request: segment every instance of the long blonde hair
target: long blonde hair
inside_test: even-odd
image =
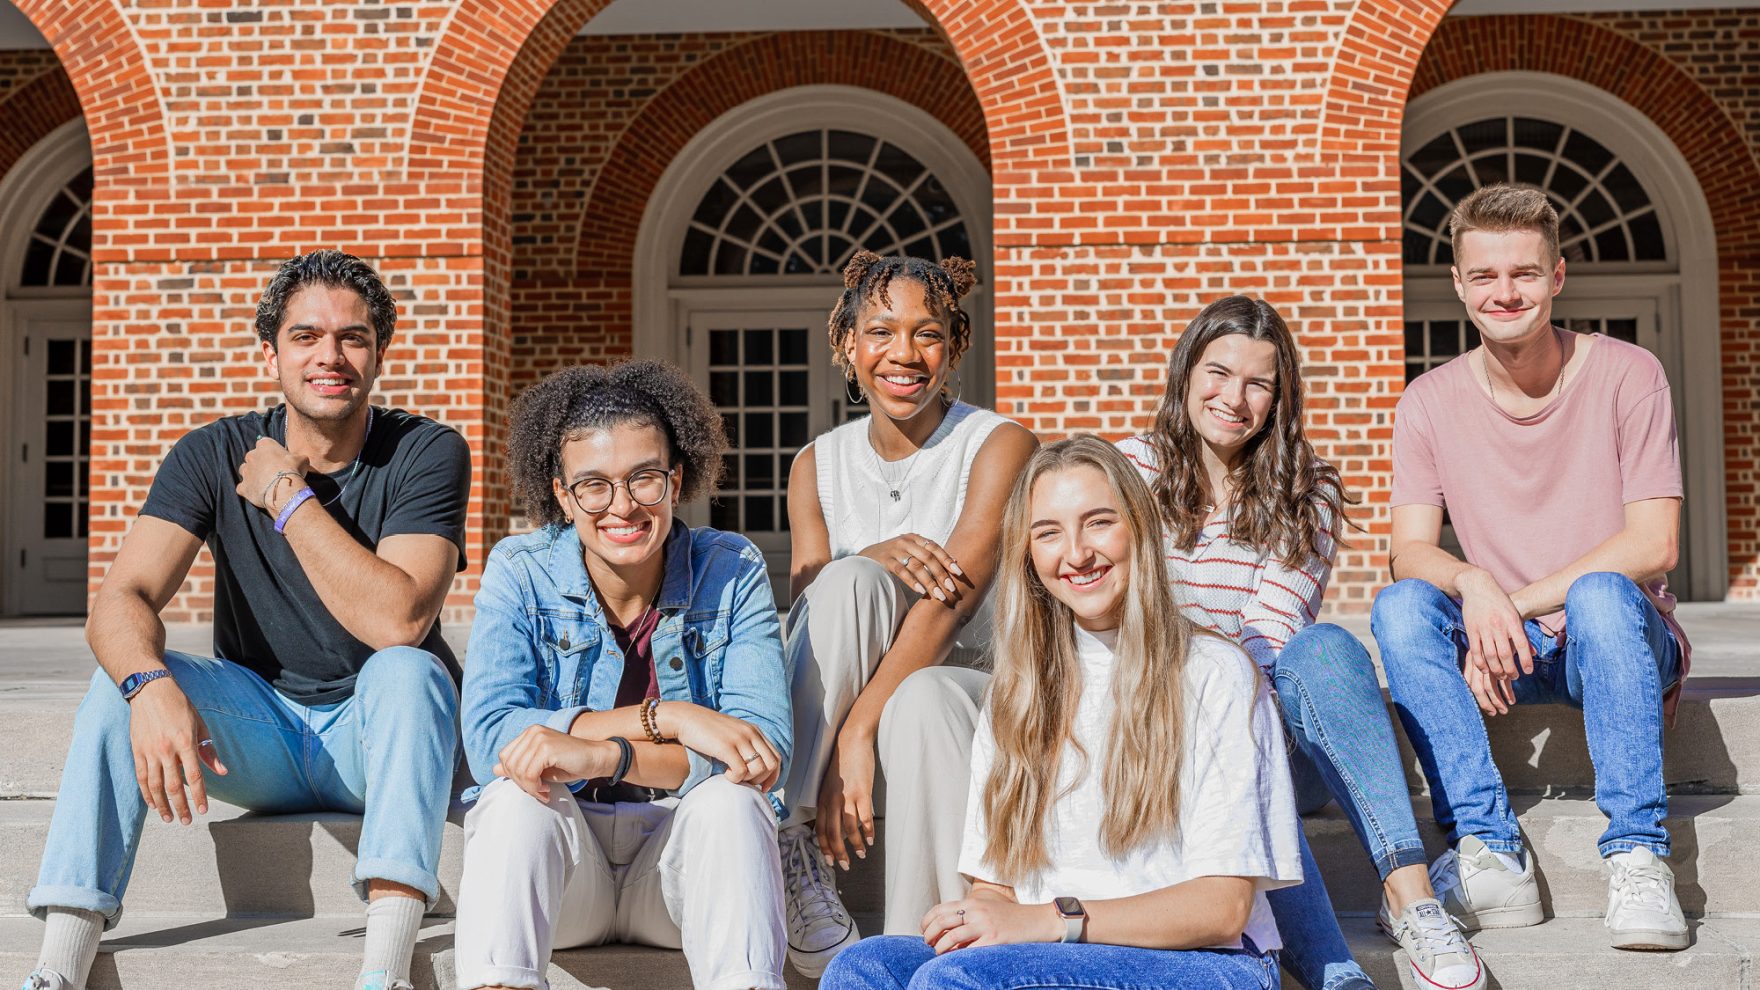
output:
[[[1049,866],[1045,833],[1056,799],[1060,767],[1084,687],[1074,639],[1074,615],[1039,580],[1030,558],[1031,498],[1034,486],[1049,474],[1084,466],[1098,469],[1106,478],[1130,533],[1132,551],[1118,629],[1111,692],[1116,715],[1100,769],[1107,810],[1100,824],[1101,847],[1109,856],[1119,856],[1152,840],[1173,836],[1178,826],[1180,772],[1184,740],[1183,674],[1193,629],[1176,607],[1163,559],[1162,526],[1152,493],[1127,459],[1110,444],[1089,434],[1039,447],[1017,479],[1003,514],[996,595],[995,674],[988,697],[997,752],[981,795],[988,836],[983,858],[1005,882],[1018,885]],[[1086,772],[1094,772],[1093,760],[1085,751]]]

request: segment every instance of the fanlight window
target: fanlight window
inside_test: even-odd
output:
[[[881,254],[908,254],[931,258],[973,255],[968,230],[947,190],[925,165],[895,145],[877,138],[845,130],[825,129],[800,132],[769,141],[749,152],[719,176],[698,204],[686,234],[679,263],[680,276],[824,275],[836,273],[855,250],[863,247]]]
[[[1482,185],[1511,181],[1533,185],[1545,190],[1560,214],[1560,251],[1572,263],[1668,261],[1665,240],[1654,202],[1624,162],[1588,135],[1565,124],[1515,116],[1501,116],[1481,120],[1448,130],[1406,157],[1402,167],[1403,257],[1407,265],[1449,265],[1454,261],[1446,221],[1455,204]]]
[[[56,194],[37,221],[28,242],[17,284],[22,288],[49,288],[90,287],[92,277],[91,262],[92,227],[91,210],[93,171],[87,168],[64,185]]]

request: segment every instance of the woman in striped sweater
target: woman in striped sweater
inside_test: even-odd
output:
[[[1317,457],[1303,430],[1300,368],[1294,338],[1274,308],[1262,301],[1234,295],[1209,304],[1186,328],[1173,352],[1165,394],[1152,432],[1118,445],[1150,482],[1166,525],[1168,566],[1178,604],[1193,622],[1237,641],[1274,682],[1286,728],[1296,743],[1291,762],[1301,811],[1314,811],[1336,796],[1384,882],[1383,927],[1407,952],[1420,986],[1449,990],[1483,987],[1485,973],[1472,947],[1435,897],[1390,723],[1372,661],[1357,639],[1337,625],[1315,623],[1345,519],[1346,496],[1338,470]],[[1348,950],[1304,838],[1305,883],[1269,897],[1285,944],[1284,964],[1310,990],[1372,986]]]

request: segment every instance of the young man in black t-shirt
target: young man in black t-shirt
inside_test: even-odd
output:
[[[365,814],[353,885],[368,903],[364,965],[357,988],[405,987],[419,920],[440,891],[436,873],[455,759],[458,666],[436,621],[453,575],[464,566],[463,538],[470,469],[468,445],[456,432],[421,417],[368,404],[395,326],[395,302],[370,266],[338,251],[317,251],[283,264],[264,292],[255,320],[264,359],[287,401],[264,412],[228,417],[189,433],[172,448],[92,606],[86,634],[101,667],[79,712],[31,910],[48,922],[40,963],[25,985],[53,990],[83,987],[102,931],[116,922],[148,807],[168,823],[206,812],[208,797],[264,812],[326,810]],[[215,659],[168,652],[159,612],[176,591],[204,541],[215,559]]]

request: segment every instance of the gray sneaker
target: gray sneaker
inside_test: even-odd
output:
[[[1468,835],[1460,840],[1456,848],[1445,853],[1428,869],[1432,886],[1447,913],[1468,930],[1524,927],[1538,924],[1544,920],[1532,855],[1525,855],[1521,872],[1512,871],[1475,836]]]
[[[73,990],[71,983],[55,971],[43,968],[38,968],[26,977],[20,990]]]
[[[1614,855],[1603,860],[1609,872],[1609,897],[1605,923],[1610,931],[1612,947],[1624,949],[1674,951],[1687,948],[1690,943],[1689,931],[1674,889],[1674,877],[1668,864],[1655,856],[1651,849],[1640,847],[1628,853]]]
[[[790,962],[800,975],[818,979],[836,955],[860,939],[857,927],[838,896],[832,871],[821,856],[811,825],[797,825],[781,829],[779,839],[786,894],[786,915]]]
[[[1403,948],[1418,986],[1446,990],[1485,990],[1487,973],[1474,948],[1466,938],[1459,924],[1445,912],[1440,901],[1434,898],[1425,898],[1408,904],[1397,919],[1391,917],[1387,903],[1383,900],[1378,920],[1383,931]]]

